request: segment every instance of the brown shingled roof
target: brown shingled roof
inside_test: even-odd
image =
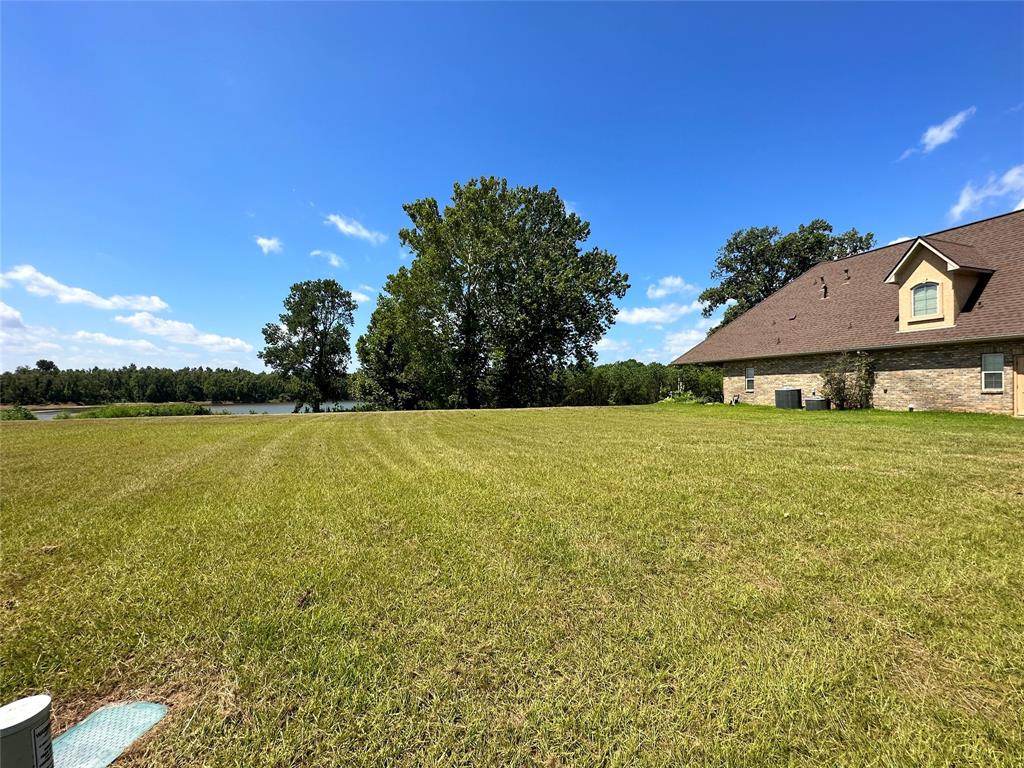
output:
[[[1024,210],[927,235],[922,238],[962,267],[992,272],[973,306],[959,314],[955,327],[905,333],[898,333],[898,286],[884,280],[909,249],[907,242],[901,242],[840,260],[816,265],[678,358],[672,364],[706,363],[829,352],[934,344],[1005,337],[1024,337]],[[821,299],[822,278],[828,287],[828,299]]]
[[[937,238],[933,236],[925,236],[921,239],[963,268],[991,271],[991,266],[983,251],[975,246]]]

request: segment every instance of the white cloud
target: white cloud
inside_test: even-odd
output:
[[[700,290],[698,287],[688,283],[681,277],[677,276],[667,276],[659,279],[656,284],[648,286],[647,291],[647,297],[650,299],[660,299],[672,294],[687,293],[695,293]]]
[[[641,352],[640,358],[642,361],[649,362],[657,361],[662,357],[662,353],[658,350],[653,348],[646,348]]]
[[[1,301],[0,302],[0,326],[13,329],[20,329],[25,327],[24,321],[20,312],[14,308]]]
[[[900,236],[895,239],[890,241],[885,244],[887,245],[891,245],[911,240],[913,238],[906,236]]]
[[[957,222],[967,213],[977,209],[987,200],[996,199],[1019,194],[1024,192],[1024,163],[1011,168],[1001,176],[990,175],[987,181],[979,187],[975,187],[973,183],[969,181],[961,191],[958,201],[951,207],[948,213],[950,219]]]
[[[253,347],[243,340],[199,331],[190,323],[156,317],[147,312],[139,312],[129,316],[116,316],[114,320],[125,324],[143,334],[164,338],[172,342],[197,346],[212,352],[219,352],[236,350],[248,352],[253,352]]]
[[[616,320],[628,324],[647,324],[670,323],[675,321],[688,314],[702,310],[703,305],[698,299],[688,304],[669,303],[656,307],[642,307],[619,310]]]
[[[1012,210],[1016,211],[1014,212],[1024,210],[1024,198],[1022,198],[1018,203],[1014,209]]]
[[[22,283],[28,292],[38,296],[53,297],[61,304],[84,304],[98,309],[113,310],[131,310],[158,311],[168,309],[169,305],[157,296],[132,295],[128,296],[115,295],[108,297],[102,297],[89,290],[65,285],[53,278],[40,272],[32,265],[20,265],[0,275],[0,284],[5,284],[12,281]]]
[[[314,257],[325,258],[332,267],[338,268],[342,268],[346,266],[345,261],[339,256],[333,252],[317,249],[310,252],[310,256]]]
[[[976,113],[976,108],[972,106],[948,118],[939,125],[930,127],[926,130],[921,139],[922,151],[928,153],[957,137],[959,128]]]
[[[367,284],[360,284],[358,290],[352,290],[351,293],[354,299],[360,304],[364,304],[371,301],[372,296],[377,293],[377,289]]]
[[[899,159],[902,160],[919,151],[923,154],[929,153],[938,147],[955,139],[961,126],[976,113],[976,107],[972,106],[948,118],[940,124],[928,127],[919,140],[919,145],[905,150]]]
[[[706,332],[695,328],[693,329],[686,329],[666,334],[664,345],[667,352],[671,355],[677,356],[687,351],[706,338]]]
[[[339,214],[331,214],[326,217],[324,223],[333,225],[338,231],[347,236],[354,237],[365,240],[374,245],[379,245],[387,240],[387,236],[380,232],[369,230],[359,222]]]
[[[94,343],[106,346],[130,349],[141,352],[160,352],[159,348],[147,340],[139,339],[127,339],[112,337],[104,333],[84,331],[80,330],[68,337],[70,340]]]
[[[628,350],[630,346],[629,342],[626,341],[614,340],[607,337],[603,337],[595,344],[595,349],[600,352],[622,352]]]
[[[283,244],[277,236],[269,238],[260,236],[256,236],[255,241],[258,246],[265,255],[271,253],[281,253],[283,249]]]
[[[604,364],[628,359],[633,356],[632,348],[632,344],[628,341],[613,339],[606,336],[600,339],[595,345],[595,349],[598,354],[599,362]]]
[[[30,325],[5,322],[0,325],[0,366],[5,370],[9,370],[22,363],[27,364],[38,356],[61,350],[60,344],[56,343],[57,333],[54,329]],[[20,321],[20,312],[16,320]]]
[[[0,369],[11,370],[20,365],[32,365],[40,358],[54,359],[61,368],[119,367],[138,361],[140,356],[156,357],[161,365],[175,367],[199,365],[230,368],[237,366],[259,371],[262,366],[261,362],[250,356],[239,355],[237,349],[217,350],[211,353],[181,349],[173,345],[157,346],[144,339],[125,339],[98,332],[80,331],[64,334],[53,328],[23,324],[22,326],[0,325]]]

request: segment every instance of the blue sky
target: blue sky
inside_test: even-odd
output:
[[[362,332],[385,277],[404,262],[396,231],[406,223],[401,204],[427,195],[446,200],[453,181],[489,174],[556,189],[592,227],[591,243],[614,251],[633,284],[601,349],[601,359],[669,360],[705,335],[695,294],[707,283],[718,246],[739,227],[773,224],[787,230],[816,217],[874,232],[881,243],[1012,210],[1024,201],[1024,5],[1019,4],[630,4],[2,4],[2,235],[2,368],[48,358],[65,367],[123,364],[260,366],[261,325],[276,318],[291,282],[329,275],[363,296],[352,339]]]

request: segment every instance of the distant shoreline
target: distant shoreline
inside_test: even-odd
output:
[[[42,411],[59,410],[72,411],[92,409],[112,405],[150,406],[155,405],[177,405],[184,404],[205,406],[209,407],[243,405],[276,405],[294,402],[290,400],[269,400],[264,403],[253,403],[246,401],[218,401],[202,400],[200,401],[169,401],[158,403],[145,401],[129,402],[109,402],[85,405],[77,403],[30,404],[22,406],[31,411]],[[0,407],[13,407],[13,403],[1,403]]]

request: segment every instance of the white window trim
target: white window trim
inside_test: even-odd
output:
[[[981,392],[988,394],[997,394],[1005,392],[1005,379],[1006,355],[1003,353],[984,353],[981,357],[980,373],[981,379]],[[985,370],[985,357],[988,355],[1000,355],[1002,358],[1002,365],[997,369]],[[997,388],[987,388],[985,385],[985,373],[993,374],[998,373],[1000,377],[1000,386]]]
[[[933,280],[926,280],[911,287],[910,292],[910,317],[909,322],[920,322],[932,320],[944,317],[942,296],[943,292],[940,284]],[[925,315],[919,315],[914,313],[914,295],[916,290],[928,285],[936,285],[936,302],[937,312]]]
[[[750,393],[754,392],[754,385],[755,373],[753,367],[745,367],[744,376],[745,392]],[[749,376],[747,376],[747,371],[751,372]]]

